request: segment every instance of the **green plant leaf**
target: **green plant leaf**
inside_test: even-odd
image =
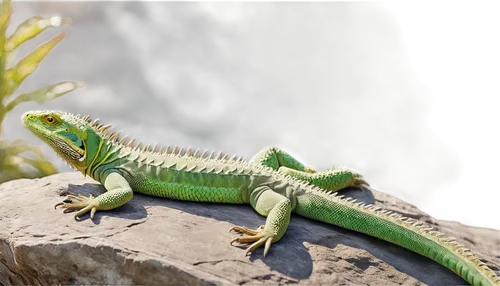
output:
[[[81,81],[66,81],[57,83],[40,87],[30,91],[24,92],[15,97],[10,100],[3,106],[0,105],[0,139],[2,136],[4,131],[3,128],[8,115],[17,107],[22,103],[31,102],[39,104],[43,104],[50,101],[54,100],[71,92],[78,89],[85,88],[85,83]]]
[[[5,52],[11,52],[23,43],[28,40],[33,38],[42,32],[46,29],[53,27],[57,27],[61,25],[70,24],[72,19],[68,18],[62,18],[57,16],[48,18],[44,18],[37,16],[33,16],[28,19],[18,26],[16,30],[7,40],[4,47]]]
[[[45,153],[41,146],[26,143],[26,139],[22,138],[12,140],[8,139],[0,139],[0,158],[3,158],[7,156],[26,154],[31,154],[37,158],[42,159],[46,159]]]
[[[20,103],[28,101],[35,101],[40,104],[45,102],[56,98],[76,89],[84,86],[83,82],[67,81],[40,88],[34,91],[20,95],[9,103],[6,107],[6,110],[9,111],[13,108]]]
[[[12,9],[10,6],[10,0],[3,0],[0,3],[0,103],[2,103],[2,92],[4,84],[3,81],[3,72],[6,66],[3,54],[5,53],[3,48],[5,40],[7,36],[7,31],[10,26],[10,20],[12,17]]]
[[[0,14],[8,8],[12,2],[12,0],[2,0],[2,2],[0,2]]]
[[[41,103],[54,99],[83,85],[82,83],[69,81],[62,82],[20,95],[9,102],[8,97],[12,96],[17,89],[28,76],[36,70],[41,62],[48,54],[64,37],[65,33],[60,34],[37,48],[14,65],[10,65],[10,60],[14,59],[17,48],[28,40],[34,38],[46,29],[70,23],[70,19],[57,17],[45,18],[35,16],[28,19],[24,22],[7,38],[6,33],[12,11],[10,6],[11,0],[0,0],[0,134],[3,120],[6,114],[20,103],[28,101],[34,101]],[[46,159],[39,148],[27,144],[20,140],[12,142],[0,140],[0,183],[17,178],[34,178],[49,175],[57,172],[56,168]]]
[[[0,29],[5,28],[6,28],[7,25],[11,15],[12,11],[9,4],[10,4],[10,1],[5,1],[8,2],[0,6]]]
[[[10,155],[17,155],[24,152],[30,152],[34,153],[37,157],[43,158],[43,155],[39,148],[37,147],[25,144],[22,140],[19,139],[12,142],[6,141],[0,141],[0,148],[5,156]]]
[[[22,140],[16,140],[12,142],[6,141],[0,141],[0,183],[13,179],[24,177],[32,178],[37,177],[44,176],[56,173],[57,169],[49,162],[45,158],[40,149],[37,147],[25,144]],[[20,166],[28,165],[35,169],[35,173],[33,170],[26,170]]]
[[[19,86],[23,81],[23,80],[37,69],[40,63],[45,57],[64,37],[65,33],[63,32],[53,38],[44,44],[35,49],[34,51],[21,60],[13,67],[9,69],[5,72],[3,77],[4,89],[4,94],[9,95],[13,93]]]
[[[44,159],[40,160],[41,159],[31,159],[23,157],[21,157],[23,161],[23,163],[31,165],[33,167],[38,170],[41,174],[41,176],[45,176],[57,173],[57,169],[48,161]]]
[[[45,176],[57,173],[57,170],[51,163],[44,159],[36,159],[26,158],[22,156],[10,155],[0,160],[0,168],[3,172],[0,172],[0,183],[10,180],[20,178],[32,178]],[[31,166],[34,170],[27,169],[22,167],[23,166]]]

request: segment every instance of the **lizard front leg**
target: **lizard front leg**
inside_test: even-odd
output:
[[[275,192],[270,187],[264,186],[255,189],[251,194],[251,198],[250,202],[253,208],[260,214],[267,217],[265,225],[261,226],[257,230],[252,230],[245,227],[236,226],[230,229],[246,235],[232,239],[231,244],[234,242],[243,243],[254,243],[247,248],[246,255],[252,252],[257,248],[264,245],[264,256],[266,256],[272,243],[279,241],[285,233],[290,221],[290,216],[292,209],[292,203],[287,197]]]
[[[104,185],[107,191],[107,192],[96,197],[92,195],[87,197],[81,195],[75,196],[70,194],[63,202],[56,204],[56,208],[59,206],[68,210],[78,210],[74,217],[77,219],[82,215],[90,211],[90,216],[92,220],[97,210],[110,210],[123,205],[133,197],[133,191],[125,178],[118,173],[115,172],[108,175],[105,180]]]

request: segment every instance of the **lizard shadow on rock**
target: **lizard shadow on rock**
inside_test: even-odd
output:
[[[335,236],[324,236],[310,242],[317,245],[321,245],[332,249],[337,247],[338,245],[342,245],[358,249],[362,249],[366,251],[383,262],[408,275],[428,285],[470,285],[461,278],[445,267],[434,261],[404,248],[388,242],[360,233],[335,226],[303,218],[300,219],[308,220],[308,224],[315,225],[321,225],[325,227],[325,232],[334,233],[339,234]],[[379,262],[367,261],[363,259],[354,258],[349,260],[352,264],[363,271],[371,265],[376,267]]]
[[[147,212],[145,206],[160,206],[180,210],[189,214],[211,218],[220,221],[226,221],[234,225],[244,226],[255,229],[261,225],[265,224],[265,217],[261,216],[255,212],[252,207],[248,205],[226,204],[218,204],[172,200],[134,193],[134,198],[124,206],[105,212],[97,212],[92,222],[99,225],[101,216],[118,217],[133,220],[139,220],[147,217]],[[254,261],[260,259],[272,269],[283,274],[295,279],[307,279],[312,274],[312,258],[309,252],[306,248],[303,243],[308,238],[303,233],[303,228],[296,226],[293,221],[299,216],[293,215],[292,221],[288,227],[287,234],[281,239],[279,243],[273,244],[269,255],[264,258],[262,247],[254,251],[250,256],[250,261]],[[70,192],[76,195],[80,194],[86,196],[92,195],[97,196],[106,192],[103,186],[97,183],[87,183],[82,185],[69,184],[68,189],[61,192],[60,195],[63,196]],[[342,191],[343,196],[355,198],[366,203],[372,203],[374,199],[371,192],[361,192],[356,189],[347,189]],[[234,245],[244,252],[248,245]],[[82,216],[81,220],[90,219],[88,213]],[[301,261],[301,263],[290,263],[290,261]],[[65,198],[61,196],[61,201]]]
[[[320,234],[316,237],[309,236],[310,231],[300,232],[301,239],[316,245],[321,245],[328,248],[333,249],[339,245],[343,245],[358,249],[362,249],[401,272],[406,274],[428,285],[469,285],[464,280],[445,267],[434,261],[421,255],[397,245],[382,240],[374,237],[340,227],[302,217],[296,216],[295,220],[306,228],[314,228],[317,233],[317,225],[321,229]],[[347,197],[351,197],[366,204],[372,204],[375,200],[371,191],[367,192],[360,192],[354,189],[347,189],[341,193]],[[365,259],[352,258],[347,260],[361,270],[365,270],[370,266],[376,266],[379,264]]]
[[[467,285],[464,281],[449,270],[435,262],[418,254],[387,242],[359,233],[342,228],[293,215],[292,219],[286,234],[279,243],[273,244],[269,255],[264,258],[262,248],[257,249],[250,257],[250,262],[260,259],[272,269],[283,274],[295,279],[306,279],[312,274],[312,257],[303,242],[319,245],[333,249],[338,245],[343,245],[359,249],[363,249],[382,261],[426,284],[433,285],[440,284]],[[116,209],[104,212],[97,212],[93,222],[99,224],[101,215],[137,220],[147,217],[147,212],[145,206],[161,206],[179,210],[194,215],[207,217],[237,225],[255,228],[265,223],[265,218],[256,213],[250,205],[218,204],[171,200],[135,193],[133,199],[125,205]],[[69,184],[67,191],[87,196],[92,194],[96,196],[105,192],[103,185],[87,183],[83,185]],[[372,192],[348,188],[340,192],[346,197],[352,197],[367,204],[371,204],[375,201]],[[353,258],[348,261],[361,270],[379,264],[362,258]],[[245,251],[247,245],[236,246]],[[310,227],[315,231],[304,231],[304,225],[306,230]],[[323,233],[317,235],[318,226]],[[88,213],[81,219],[88,219]],[[302,263],[290,263],[290,261],[299,261]]]
[[[274,270],[295,279],[308,279],[312,273],[313,261],[308,249],[304,246],[303,242],[308,240],[311,233],[304,233],[304,228],[294,222],[299,216],[293,215],[286,234],[279,242],[272,245],[270,253],[264,259],[263,254],[263,247],[258,248],[250,256],[250,261],[260,260]],[[187,213],[194,215],[212,218],[219,221],[226,221],[234,225],[245,226],[254,229],[264,224],[266,218],[260,215],[249,205],[219,204],[169,200],[148,196],[138,194],[136,197],[147,200],[139,203],[147,205],[157,205],[180,210]],[[342,191],[342,194],[347,197],[352,197],[359,201],[367,203],[373,203],[374,199],[373,194],[369,191],[361,191],[357,189],[349,188]],[[244,252],[249,245],[240,245],[239,247]],[[301,263],[290,263],[299,261]]]
[[[244,226],[255,229],[261,225],[265,224],[265,218],[254,211],[250,205],[202,203],[196,202],[172,200],[145,195],[138,193],[134,193],[133,199],[123,206],[109,211],[101,212],[97,211],[92,222],[98,225],[102,216],[107,216],[123,218],[133,220],[139,220],[147,216],[146,206],[160,206],[179,210],[189,214],[211,218],[220,221],[226,221],[234,225]],[[263,248],[256,249],[249,257],[250,261],[254,261],[260,259],[272,269],[283,274],[295,279],[306,279],[312,274],[312,259],[309,253],[301,241],[293,237],[298,237],[300,229],[291,224],[287,230],[287,234],[281,239],[279,243],[273,244],[271,252],[264,260],[263,255]],[[80,194],[86,196],[92,194],[96,196],[106,192],[105,188],[99,184],[87,183],[83,185],[69,184],[68,189],[61,192],[60,195],[64,197],[69,191],[75,195]],[[242,256],[249,245],[234,245],[242,249]],[[81,216],[81,220],[90,219],[88,214]],[[301,261],[301,263],[289,263],[292,261]],[[61,196],[61,201],[65,198]],[[238,236],[235,232],[234,236]]]

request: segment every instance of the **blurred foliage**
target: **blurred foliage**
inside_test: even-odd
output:
[[[14,63],[17,48],[24,43],[34,38],[46,29],[70,23],[70,20],[57,17],[44,18],[36,16],[31,17],[19,25],[10,36],[6,35],[12,10],[10,0],[0,0],[0,183],[14,179],[26,177],[32,178],[49,175],[57,172],[56,168],[49,162],[45,158],[38,147],[28,145],[20,140],[11,141],[1,140],[2,130],[2,124],[6,114],[22,102],[31,101],[42,103],[56,98],[81,86],[78,82],[62,82],[34,90],[14,97],[14,93],[26,78],[36,70],[41,62],[46,56],[65,36],[64,32],[59,34],[47,42],[39,46],[25,57]]]

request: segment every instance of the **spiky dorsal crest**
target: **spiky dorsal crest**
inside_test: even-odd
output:
[[[158,144],[156,143],[153,148],[152,151],[154,153],[158,153],[157,147],[158,149]]]
[[[141,148],[142,142],[135,144],[135,138],[130,139],[128,143],[126,143],[128,135],[121,138],[120,137],[121,132],[109,132],[113,125],[105,125],[100,123],[98,119],[92,121],[90,116],[81,117],[79,114],[77,117],[86,122],[98,134],[103,138],[122,147],[129,148],[136,151],[158,155],[167,155],[193,158],[203,160],[216,160],[230,163],[243,164],[247,164],[246,158],[233,156],[230,159],[228,154],[221,152],[215,157],[215,152],[208,153],[207,149],[202,154],[199,149],[193,150],[191,147],[184,151],[184,148],[166,146],[166,147],[155,144],[153,148],[149,144]]]

